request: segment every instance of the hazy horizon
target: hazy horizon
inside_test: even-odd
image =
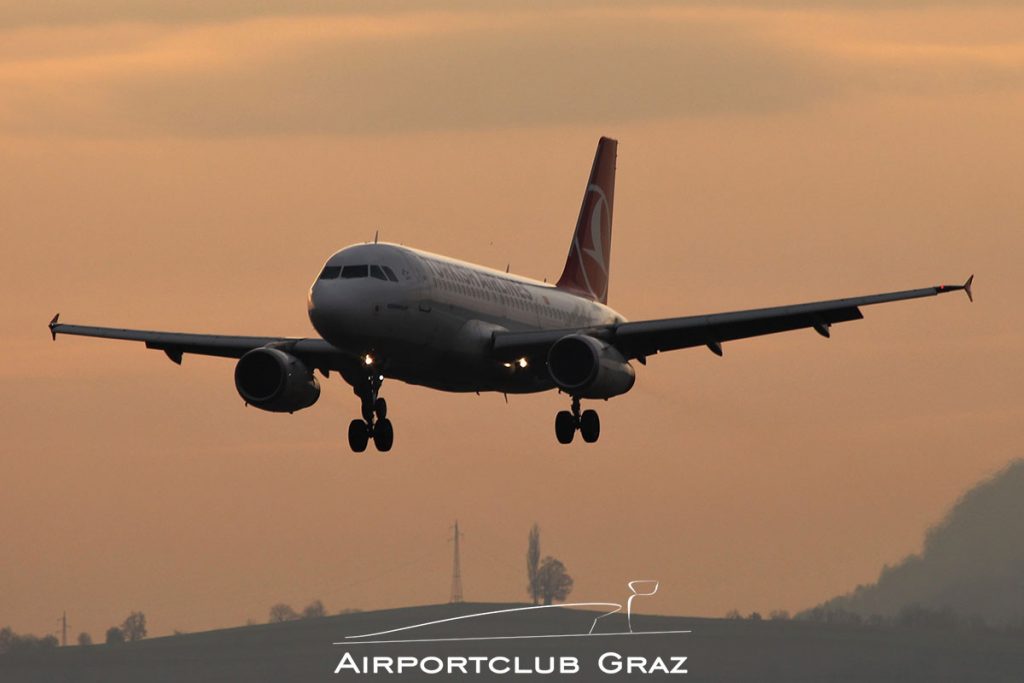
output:
[[[1024,313],[1011,297],[1021,289],[1024,74],[1023,10],[1006,3],[788,3],[780,9],[752,0],[724,4],[575,2],[554,10],[527,0],[496,9],[467,3],[265,3],[258,10],[232,0],[195,4],[100,1],[87,5],[0,2],[0,204],[7,264],[0,270],[4,495],[0,496],[0,627],[50,633],[62,613],[96,639],[134,609],[146,612],[153,635],[262,621],[274,602],[370,609],[447,600],[450,568],[449,523],[460,520],[466,600],[523,601],[527,531],[539,521],[544,551],[560,558],[577,581],[573,600],[617,600],[630,578],[658,578],[662,589],[643,608],[652,613],[721,616],[728,610],[804,609],[875,578],[880,568],[921,550],[924,534],[967,489],[1021,455]],[[245,408],[233,387],[231,360],[186,357],[181,368],[139,344],[50,337],[44,326],[57,311],[69,323],[243,334],[313,335],[304,307],[307,288],[331,252],[374,236],[537,278],[558,277],[597,139],[602,134],[619,140],[609,304],[631,319],[706,313],[959,282],[976,272],[974,305],[960,294],[864,309],[865,320],[837,325],[828,341],[808,330],[727,344],[722,359],[700,348],[651,357],[630,394],[601,404],[601,442],[560,447],[552,431],[562,396],[451,395],[385,381],[396,437],[391,454],[350,454],[343,431],[358,408],[349,386],[332,376],[317,406],[288,417]]]

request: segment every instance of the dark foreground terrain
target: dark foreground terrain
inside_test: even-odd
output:
[[[1019,636],[971,631],[906,629],[782,621],[747,621],[673,617],[634,616],[633,631],[691,630],[687,634],[585,636],[596,613],[562,609],[533,611],[454,622],[380,636],[375,640],[481,637],[565,634],[550,638],[541,638],[333,645],[351,636],[466,614],[504,608],[513,605],[465,604],[406,608],[148,639],[134,644],[69,647],[18,658],[0,657],[0,681],[90,682],[237,681],[253,682],[332,681],[383,679],[407,681],[448,679],[477,680],[559,679],[563,676],[489,671],[490,662],[500,671],[518,661],[520,669],[531,671],[561,657],[578,663],[578,672],[564,676],[573,680],[817,681],[1024,681],[1024,643]],[[400,674],[333,673],[347,651],[361,668],[364,657],[465,658],[486,656],[483,673],[427,674],[417,669]],[[598,664],[603,654],[607,668],[625,667],[627,657],[642,657],[650,669],[660,657],[666,669],[680,668],[671,658],[684,656],[686,674],[605,673]],[[628,630],[624,616],[616,615],[601,620],[599,630],[607,634]]]

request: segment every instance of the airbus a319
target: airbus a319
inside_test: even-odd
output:
[[[567,395],[570,408],[555,415],[555,436],[562,445],[572,442],[577,432],[586,443],[598,441],[601,424],[596,410],[580,408],[583,399],[608,399],[628,392],[636,381],[632,360],[644,365],[656,353],[701,346],[720,356],[727,341],[806,328],[828,338],[832,325],[862,318],[861,307],[964,290],[970,298],[973,276],[961,285],[943,285],[850,298],[750,310],[629,322],[608,305],[612,221],[617,142],[608,138],[600,138],[563,271],[554,285],[404,246],[374,242],[346,247],[329,257],[308,291],[308,316],[319,337],[305,338],[195,334],[62,324],[56,315],[48,326],[52,333],[140,341],[180,364],[185,353],[237,358],[234,374],[236,389],[245,403],[267,411],[291,413],[314,405],[322,391],[316,374],[340,373],[360,400],[361,416],[348,424],[348,443],[353,451],[364,452],[371,441],[379,452],[391,450],[395,433],[381,389],[386,378],[448,392],[498,392],[520,394],[557,390]]]

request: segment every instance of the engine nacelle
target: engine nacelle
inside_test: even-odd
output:
[[[235,382],[237,391],[247,403],[263,410],[274,412],[293,412],[312,406],[320,397],[320,386],[315,376],[299,358],[275,348],[261,347],[248,352],[240,358],[235,369]]]
[[[549,351],[547,362],[549,373],[557,386],[568,394],[583,398],[609,398],[629,391],[636,380],[633,368],[614,347],[587,335],[574,334],[563,337],[553,344]]]

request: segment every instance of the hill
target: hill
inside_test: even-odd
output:
[[[921,554],[909,556],[897,565],[883,568],[876,583],[857,587],[853,592],[822,603],[820,609],[852,612],[866,617],[870,615],[895,616],[902,610],[915,606],[936,610],[949,610],[963,618],[979,618],[994,626],[1024,623],[1024,472],[1024,460],[1016,460],[991,478],[979,484],[963,495],[940,523],[928,531]]]
[[[453,676],[465,680],[558,679],[551,675],[493,673],[485,669],[492,660],[497,667],[518,665],[529,670],[561,657],[576,658],[579,669],[573,680],[605,680],[598,663],[603,655],[607,666],[623,665],[626,656],[643,657],[651,668],[660,657],[666,669],[677,665],[670,658],[684,656],[685,680],[744,681],[855,681],[1014,680],[1024,669],[1024,651],[1017,636],[975,632],[920,630],[784,621],[750,621],[633,615],[633,626],[638,632],[689,630],[686,634],[606,635],[629,628],[620,614],[603,621],[605,636],[581,636],[598,613],[564,609],[522,613],[514,619],[493,619],[480,623],[463,622],[379,637],[383,639],[464,636],[495,638],[518,634],[565,634],[547,638],[335,645],[349,636],[477,612],[508,608],[515,605],[465,604],[428,606],[345,615],[151,639],[131,644],[63,648],[22,658],[0,657],[0,679],[7,683],[68,681],[109,683],[183,681],[198,683],[221,681],[270,682],[368,680],[376,677],[348,669],[333,673],[347,651],[359,667],[363,657],[484,658],[484,673]],[[415,670],[399,675],[380,675],[387,680],[414,681],[448,678]],[[625,677],[640,680],[681,680],[679,675],[660,673]]]

